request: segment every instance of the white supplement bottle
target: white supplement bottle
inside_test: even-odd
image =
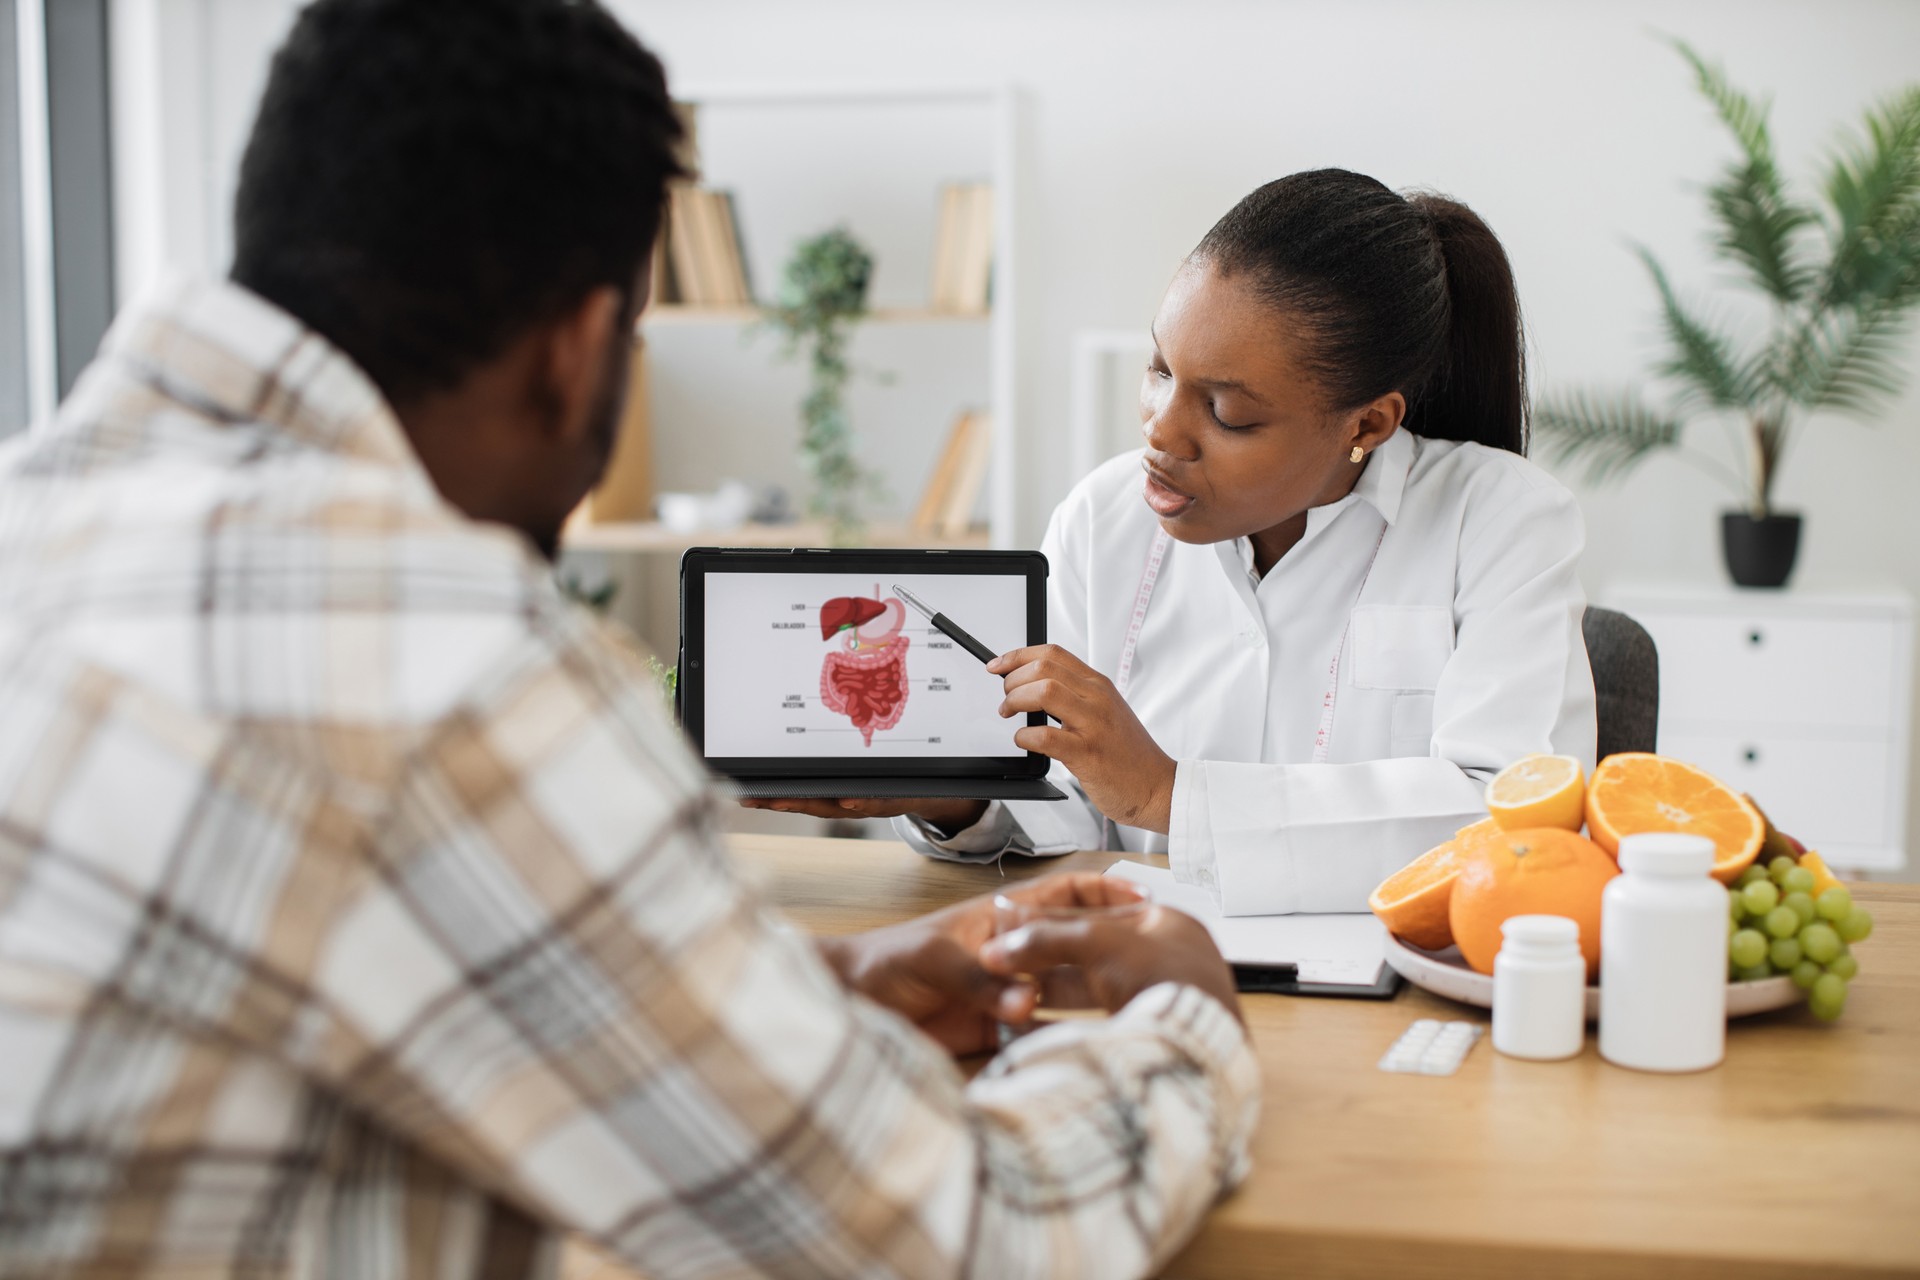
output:
[[[1602,905],[1599,1048],[1603,1057],[1618,1065],[1646,1071],[1679,1072],[1702,1070],[1720,1063],[1724,1054],[1727,970],[1727,890],[1710,877],[1716,847],[1705,837],[1665,833],[1624,836],[1618,849],[1622,874],[1606,885]]]
[[[1508,918],[1502,925],[1503,944],[1494,965],[1492,1037],[1495,1050],[1508,1056],[1545,1061],[1565,1059],[1579,1053],[1584,1040],[1586,963],[1579,947],[1579,924],[1566,916],[1525,915]]]

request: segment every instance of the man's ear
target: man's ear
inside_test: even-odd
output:
[[[1393,391],[1356,410],[1349,419],[1347,430],[1351,438],[1343,444],[1342,448],[1357,445],[1369,453],[1387,440],[1404,420],[1406,409],[1406,399],[1399,391]]]
[[[604,377],[604,362],[625,315],[625,301],[617,289],[604,285],[592,289],[573,309],[557,318],[549,327],[542,364],[542,391],[551,411],[543,416],[545,429],[556,438],[575,440],[591,431]]]

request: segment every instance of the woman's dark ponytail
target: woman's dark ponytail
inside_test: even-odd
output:
[[[1227,275],[1246,274],[1269,301],[1299,319],[1309,341],[1304,361],[1340,410],[1357,407],[1398,389],[1409,401],[1405,426],[1422,436],[1479,443],[1524,455],[1529,440],[1522,323],[1511,268],[1499,241],[1480,218],[1459,202],[1427,193],[1405,198],[1372,179],[1340,169],[1305,172],[1264,185],[1235,206],[1204,238],[1194,254]]]
[[[1525,454],[1528,442],[1528,411],[1523,331],[1517,292],[1507,255],[1490,228],[1468,207],[1441,195],[1415,194],[1408,202],[1427,217],[1439,244],[1444,264],[1450,316],[1446,358],[1422,395],[1420,419],[1414,430],[1432,438],[1481,442]]]

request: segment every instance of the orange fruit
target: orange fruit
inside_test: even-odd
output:
[[[1815,875],[1815,884],[1810,895],[1817,898],[1828,889],[1841,886],[1841,882],[1834,874],[1817,851],[1808,850],[1797,858],[1798,864],[1810,870]]]
[[[1539,754],[1524,757],[1501,770],[1486,787],[1486,802],[1493,819],[1505,831],[1542,827],[1553,827],[1579,832],[1584,820],[1585,783],[1581,764],[1575,757]]]
[[[1537,828],[1506,832],[1479,843],[1461,856],[1450,899],[1449,920],[1454,940],[1470,967],[1489,975],[1502,942],[1501,925],[1512,916],[1530,914],[1559,915],[1576,921],[1590,982],[1597,975],[1600,952],[1601,894],[1609,880],[1620,873],[1616,864],[1595,842],[1560,828]]]
[[[1431,849],[1383,881],[1369,897],[1369,907],[1394,935],[1420,948],[1437,951],[1454,943],[1449,918],[1449,902],[1461,855],[1480,841],[1499,832],[1489,819],[1461,829],[1453,839]]]
[[[1698,768],[1673,759],[1646,753],[1618,753],[1600,762],[1587,787],[1586,814],[1590,837],[1611,856],[1617,857],[1620,839],[1626,835],[1659,832],[1697,834],[1712,840],[1717,850],[1712,875],[1723,883],[1732,883],[1760,852],[1766,837],[1767,822],[1750,800]]]
[[[1499,835],[1502,829],[1496,821],[1490,817],[1478,821],[1456,831],[1455,840],[1473,842]]]

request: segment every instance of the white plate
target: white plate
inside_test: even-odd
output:
[[[1469,968],[1455,946],[1436,953],[1417,948],[1389,934],[1385,944],[1385,961],[1410,982],[1440,996],[1484,1008],[1492,1007],[1493,979]],[[1784,975],[1756,981],[1730,982],[1727,987],[1727,1016],[1737,1017],[1784,1008],[1803,1001],[1806,996]],[[1585,994],[1586,1017],[1595,1021],[1599,1008],[1599,987],[1587,986]]]

